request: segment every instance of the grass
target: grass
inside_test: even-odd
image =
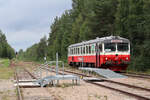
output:
[[[149,71],[148,69],[146,73],[149,74],[150,74],[150,68]]]
[[[142,74],[150,74],[150,69],[149,69],[146,71],[139,71],[127,69],[126,73],[127,72],[128,73],[132,72],[130,73]]]
[[[10,60],[8,59],[0,59],[0,64],[1,66],[0,67],[9,67],[10,64]]]
[[[14,70],[9,67],[10,63],[10,60],[8,59],[0,59],[0,79],[10,79],[13,75],[14,72],[12,71]]]

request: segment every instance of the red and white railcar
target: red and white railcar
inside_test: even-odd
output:
[[[119,36],[109,36],[107,37],[97,38],[93,40],[86,41],[79,43],[70,45],[68,48],[68,64],[72,66],[80,66],[102,68],[106,68],[110,69],[114,71],[119,71],[126,70],[127,67],[130,61],[130,43],[128,39],[123,38]]]

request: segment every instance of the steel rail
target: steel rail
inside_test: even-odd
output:
[[[110,83],[114,83],[120,85],[126,86],[132,88],[134,88],[146,91],[150,92],[150,89],[145,88],[141,87],[128,84],[118,82],[106,79],[102,78],[102,80]],[[88,77],[92,77],[93,76],[82,74],[83,73],[78,73],[69,71],[65,71],[68,72],[80,75]]]
[[[135,94],[121,90],[110,87],[96,83],[89,81],[83,80],[86,82],[97,85],[98,86],[105,87],[106,88],[120,92],[130,96],[133,96],[139,99],[140,100],[150,100],[150,98],[145,97]],[[101,79],[103,80],[110,83],[113,83],[125,86],[132,88],[138,89],[150,92],[150,89],[148,89],[141,87],[135,86],[128,84],[118,82],[106,79]],[[64,72],[69,72],[75,74],[84,76],[88,77],[92,77],[91,76],[80,73],[78,73],[70,71],[66,71]]]
[[[141,73],[129,72],[120,72],[122,73],[135,75],[141,75],[150,77],[150,74]]]
[[[84,81],[98,86],[105,87],[105,88],[120,92],[121,93],[125,94],[129,96],[132,96],[138,99],[139,100],[150,100],[150,98],[145,97],[135,94],[128,92],[122,90],[116,89],[112,87],[107,86],[100,84],[89,81],[84,80]],[[150,89],[143,88],[141,87],[133,86],[131,85],[118,82],[105,79],[102,79],[107,82],[114,83],[125,86],[138,89],[143,90],[150,92]],[[87,75],[80,73],[70,71],[66,71],[65,69],[65,72],[71,73],[83,76],[88,77],[92,77],[89,75]],[[59,74],[62,74],[60,71]]]
[[[150,79],[150,76],[144,76],[146,75],[142,76],[137,74],[133,75],[135,74],[130,74],[126,73],[128,74],[123,74],[130,77],[140,78],[145,79]]]
[[[17,88],[18,100],[23,100],[23,98],[21,94],[21,91],[19,85],[19,81],[17,72],[15,70],[15,77],[17,84]]]
[[[39,79],[36,77],[30,72],[26,69],[24,67],[24,71],[25,71],[34,79]]]
[[[150,98],[145,97],[135,94],[131,93],[121,90],[117,89],[107,86],[100,84],[88,81],[86,81],[86,82],[99,86],[109,89],[119,92],[125,94],[129,96],[132,96],[138,99],[139,100],[150,100]]]
[[[150,92],[150,89],[145,88],[141,87],[128,84],[118,82],[110,80],[108,80],[104,79],[104,81],[111,83],[114,83],[119,85],[126,86],[130,88],[134,88],[142,90],[149,92]]]

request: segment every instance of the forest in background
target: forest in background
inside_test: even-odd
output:
[[[97,37],[101,37],[113,35],[118,35],[122,37],[127,38],[130,40],[132,49],[131,52],[131,63],[129,67],[130,70],[143,71],[145,71],[150,70],[150,1],[148,0],[72,0],[72,9],[68,10],[67,10],[63,13],[61,17],[56,17],[53,23],[50,27],[50,31],[48,39],[45,37],[41,38],[40,42],[28,48],[26,51],[20,50],[18,54],[19,54],[18,59],[30,60],[35,61],[42,61],[45,55],[49,60],[54,60],[56,52],[60,53],[59,54],[59,58],[62,60],[67,61],[67,47],[71,44],[80,42],[92,39],[94,39]]]
[[[0,58],[7,58],[11,59],[15,57],[15,51],[8,43],[5,35],[0,29]]]

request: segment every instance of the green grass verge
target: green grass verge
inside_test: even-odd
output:
[[[150,74],[150,69],[145,72],[148,74]]]
[[[8,68],[10,64],[10,60],[8,59],[0,59],[0,66],[3,67],[7,67]]]
[[[10,79],[13,75],[14,72],[12,68],[9,67],[10,64],[10,60],[8,59],[0,59],[0,79]]]

